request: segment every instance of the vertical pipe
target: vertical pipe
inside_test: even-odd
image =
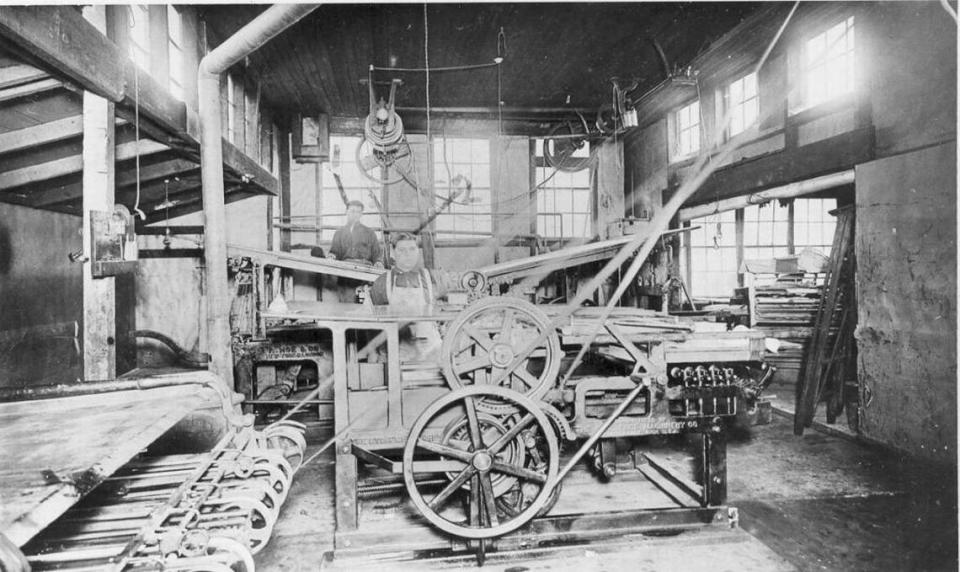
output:
[[[203,213],[205,230],[204,234],[205,284],[207,291],[207,349],[211,356],[211,369],[223,378],[229,387],[233,387],[233,380],[229,325],[229,288],[227,272],[226,225],[223,176],[222,131],[219,94],[221,74],[284,30],[312,12],[319,5],[273,5],[201,59],[198,71],[198,79]]]

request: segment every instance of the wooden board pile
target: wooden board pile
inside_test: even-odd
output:
[[[775,274],[772,282],[737,290],[737,295],[747,300],[749,309],[749,326],[764,332],[768,337],[775,338],[780,342],[779,351],[766,353],[765,360],[778,369],[774,383],[795,385],[811,338],[822,291],[817,274]],[[755,275],[756,279],[763,279],[763,275]]]

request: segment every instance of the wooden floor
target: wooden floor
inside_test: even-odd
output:
[[[802,438],[792,435],[792,419],[775,416],[771,425],[752,427],[732,432],[728,452],[729,505],[739,508],[741,528],[749,542],[734,535],[717,544],[712,539],[685,541],[678,559],[675,539],[636,540],[614,549],[587,551],[554,558],[487,566],[492,570],[738,570],[742,571],[793,568],[803,571],[957,570],[957,524],[956,473],[953,469],[920,465],[882,450],[866,446],[837,435],[808,430]],[[257,558],[261,570],[318,570],[324,552],[332,548],[333,522],[333,454],[323,454],[299,472],[269,546]],[[679,467],[691,460],[677,439],[658,439],[644,445]],[[632,476],[624,475],[618,484],[597,484],[593,496],[610,504],[612,509],[622,507],[622,489]],[[395,509],[399,501],[384,500],[371,506],[381,519]],[[313,427],[309,436],[314,448],[330,434]],[[389,570],[399,566],[377,565],[376,570]]]

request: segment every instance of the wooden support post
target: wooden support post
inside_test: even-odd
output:
[[[350,434],[344,434],[336,441],[335,468],[336,532],[355,531],[358,523],[357,500],[357,461],[352,451]],[[336,435],[346,430],[351,422],[348,398],[346,328],[331,328],[334,362],[334,381],[335,427]],[[357,412],[357,416],[363,413]]]
[[[701,482],[703,489],[702,506],[717,506],[725,503],[727,495],[726,460],[726,435],[721,427],[714,427],[701,433]],[[715,432],[711,429],[720,429]]]
[[[290,134],[289,127],[281,130],[278,143],[280,191],[279,203],[281,220],[286,221],[291,215],[291,157]],[[274,295],[285,295],[288,291],[286,282],[281,271],[275,268],[274,279]],[[289,228],[281,227],[279,250],[290,253],[291,247],[291,232]],[[292,284],[290,284],[290,291],[292,294]]]
[[[83,265],[83,379],[89,381],[114,379],[116,374],[115,315],[115,280],[111,277],[94,279],[92,275],[91,248],[91,211],[112,211],[114,202],[115,126],[113,103],[86,90],[83,95],[83,138],[82,149],[83,171],[82,177],[83,191],[82,218],[83,250],[86,261]],[[105,29],[105,13],[102,6],[84,8],[85,16],[101,29]]]
[[[400,362],[399,328],[397,323],[384,324],[387,337],[387,355],[389,356],[387,369],[388,409],[388,429],[403,433],[402,402],[402,386]]]

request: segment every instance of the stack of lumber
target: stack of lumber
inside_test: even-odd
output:
[[[812,332],[820,301],[822,287],[817,285],[816,275],[789,275],[772,275],[773,280],[768,283],[741,289],[738,293],[748,300],[750,327],[764,332],[767,337],[775,338],[781,343],[777,352],[766,352],[766,361],[777,369],[775,384],[796,385]],[[757,282],[765,276],[756,275]]]

